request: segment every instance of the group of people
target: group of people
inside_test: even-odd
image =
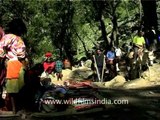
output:
[[[23,21],[19,19],[13,19],[8,25],[8,29],[2,30],[4,29],[0,27],[0,59],[1,73],[0,77],[1,87],[4,82],[5,84],[6,90],[9,95],[12,105],[12,109],[15,114],[18,111],[16,107],[17,105],[16,98],[17,100],[17,95],[20,90],[24,85],[24,75],[25,71],[28,67],[29,63],[27,56],[26,46],[24,41],[22,39],[22,35],[24,35],[27,31],[26,32],[26,27]],[[103,81],[104,75],[105,73],[109,73],[109,75],[112,71],[116,73],[120,71],[119,66],[119,62],[122,56],[122,52],[120,48],[116,46],[114,46],[104,54],[104,51],[99,48],[97,49],[95,54],[92,56],[91,60],[88,60],[88,64],[87,65],[91,67],[96,71],[97,75],[98,81]],[[63,75],[62,73],[62,69],[65,68],[71,68],[71,66],[70,62],[66,59],[63,63],[59,56],[57,60],[53,60],[53,57],[51,52],[47,52],[45,55],[45,59],[42,64],[43,64],[44,71],[43,74],[47,75],[51,75],[56,73],[57,79],[58,80],[62,80]],[[146,41],[143,36],[145,34],[141,31],[139,31],[137,35],[134,38],[132,42],[132,46],[129,51],[130,52],[134,52],[133,57],[134,62],[132,63],[136,63],[137,57],[139,54],[139,50],[143,50],[144,49],[146,45]],[[0,93],[2,94],[2,87]],[[2,65],[4,65],[3,69]],[[90,64],[93,63],[92,65]]]
[[[139,58],[142,62],[142,56],[143,58],[144,52],[146,52],[147,50],[149,63],[148,64],[152,66],[153,64],[154,58],[155,60],[154,53],[156,51],[157,47],[156,48],[157,40],[155,30],[153,30],[153,27],[150,33],[148,31],[146,32],[139,30],[137,34],[133,39],[133,40],[127,48],[129,49],[126,51],[125,52],[129,53],[128,56],[131,60],[133,57],[133,63],[135,64]]]
[[[42,77],[46,77],[50,75],[54,76],[54,75],[56,72],[57,80],[62,80],[63,74],[62,75],[62,70],[64,66],[64,65],[61,59],[58,57],[56,61],[53,60],[53,57],[51,52],[47,52],[45,55],[45,58],[43,64],[44,72],[42,73]]]
[[[133,39],[129,44],[128,46],[122,46],[122,48],[116,46],[112,46],[111,49],[104,53],[104,51],[100,49],[97,49],[95,54],[93,55],[93,59],[94,67],[96,70],[97,77],[99,81],[103,81],[103,78],[105,73],[109,73],[109,75],[114,74],[114,76],[120,71],[119,66],[119,61],[123,58],[128,61],[125,61],[130,64],[137,64],[137,62],[138,62],[142,63],[143,61],[144,52],[147,51],[147,55],[148,63],[143,63],[152,66],[153,64],[154,58],[155,60],[154,52],[156,49],[155,43],[156,39],[154,35],[153,37],[153,33],[155,36],[155,32],[152,27],[152,37],[148,37],[144,31],[140,30],[137,31],[137,35],[135,35]],[[127,47],[127,49],[124,48]],[[129,68],[131,69],[130,66]],[[128,65],[127,63],[126,65]],[[132,62],[129,62],[130,61]],[[128,66],[127,67],[128,69]]]
[[[116,73],[120,71],[119,66],[119,60],[121,59],[122,53],[121,49],[117,47],[110,47],[112,48],[105,53],[107,54],[104,54],[104,51],[100,49],[97,49],[95,54],[93,56],[93,65],[92,69],[95,69],[96,71],[96,73],[98,77],[98,81],[101,81],[102,83],[104,76],[105,73],[111,74],[111,72],[114,72],[115,76],[116,74]]]
[[[26,47],[25,42],[22,38],[22,37],[27,31],[25,24],[22,20],[18,18],[19,19],[15,19],[8,23],[7,29],[4,30],[1,26],[0,29],[0,108],[4,106],[4,102],[2,96],[4,90],[4,88],[7,93],[7,95],[11,104],[11,108],[13,112],[13,113],[17,113],[20,110],[18,101],[19,93],[25,85],[25,74],[29,67],[29,63],[27,51]],[[53,58],[52,53],[48,52],[45,55],[45,59],[42,64],[44,73],[48,75],[49,74],[56,73],[57,79],[58,80],[62,80],[63,74],[62,76],[62,71],[63,67],[68,68],[70,68],[70,62],[66,59],[63,63],[59,56],[54,62]]]

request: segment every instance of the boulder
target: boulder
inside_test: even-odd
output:
[[[92,84],[94,87],[105,88],[104,84],[106,83],[104,82],[93,82]]]
[[[64,85],[64,81],[69,79],[69,76],[72,71],[71,69],[65,69],[63,70],[62,71],[63,77],[62,78],[62,82],[61,80],[57,81],[57,79],[56,75],[55,75],[51,77],[50,77],[52,81],[53,84],[58,85]]]
[[[142,75],[142,79],[143,78],[150,81],[150,82],[155,81],[160,81],[160,73],[159,75],[160,71],[160,65],[159,64],[155,64],[152,66],[148,68],[150,69],[142,73],[141,77]]]
[[[142,78],[138,78],[140,79],[136,79],[131,81],[126,82],[123,86],[123,88],[130,89],[135,88],[139,88],[146,87],[150,85],[150,82],[147,80]]]
[[[104,86],[108,88],[120,87],[124,85],[123,84],[127,81],[126,80],[123,76],[118,75],[110,81],[104,83]]]
[[[69,75],[69,79],[75,80],[79,81],[86,80],[90,79],[91,76],[93,76],[94,72],[90,69],[86,67],[79,67],[81,68],[77,68],[72,71]]]
[[[63,79],[64,80],[70,79],[69,78],[69,77],[72,72],[72,70],[70,69],[64,69],[63,71],[62,69]]]
[[[104,88],[115,88],[123,86],[123,85],[126,81],[124,77],[120,75],[117,75],[116,77],[109,81],[105,82],[95,82],[94,81],[93,86]]]
[[[130,89],[135,88],[140,88],[147,87],[155,85],[159,85],[160,81],[160,73],[159,75],[160,71],[160,65],[158,64],[154,64],[154,65],[149,67],[149,70],[146,71],[141,74],[141,78],[136,79],[131,81],[126,82],[123,86],[123,87],[128,89],[132,88]]]

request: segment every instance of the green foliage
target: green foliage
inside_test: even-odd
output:
[[[1,0],[0,3],[1,7],[0,8],[0,24],[4,27],[6,27],[7,23],[12,19],[16,17],[22,18],[26,24],[28,33],[23,37],[26,41],[27,49],[31,48],[34,50],[29,55],[36,61],[40,61],[43,56],[45,52],[49,51],[53,52],[54,56],[57,56],[57,54],[61,54],[62,57],[72,57],[75,59],[79,59],[84,56],[87,56],[88,52],[93,50],[93,46],[94,48],[98,43],[103,41],[102,36],[102,32],[100,28],[100,23],[97,19],[97,9],[94,8],[93,1],[86,1],[62,0],[64,1],[58,0],[19,0],[15,1],[11,0]],[[124,40],[129,39],[131,32],[131,27],[135,25],[138,19],[134,17],[138,12],[138,5],[136,2],[128,0],[120,1],[112,0],[104,1],[104,4],[101,4],[101,1],[97,2],[96,5],[100,4],[103,8],[102,16],[102,20],[104,21],[107,33],[107,37],[110,37],[113,30],[113,16],[116,15],[117,17],[117,23],[118,35],[120,35],[119,39]],[[101,7],[96,7],[99,9]]]

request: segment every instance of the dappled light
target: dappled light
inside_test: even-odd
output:
[[[0,120],[52,120],[84,120],[159,120],[160,118],[160,52],[160,1],[152,0],[90,0],[68,0],[64,1],[58,0],[29,0],[0,0],[0,91]]]

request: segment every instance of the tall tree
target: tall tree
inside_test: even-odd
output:
[[[141,0],[142,6],[143,6],[144,18],[144,26],[146,29],[150,29],[152,26],[156,28],[157,30],[157,17],[156,6],[157,8],[156,4],[156,0],[146,0],[148,1],[144,0]]]
[[[53,45],[54,45],[58,48],[60,52],[60,56],[62,57],[66,57],[72,61],[73,61],[73,57],[72,53],[73,53],[72,49],[72,45],[70,29],[72,25],[71,26],[72,22],[72,18],[74,13],[74,10],[72,6],[72,2],[68,0],[64,2],[60,1],[58,1],[54,4],[55,10],[55,11],[57,15],[54,21],[52,22],[51,23],[51,31],[52,41]]]
[[[97,18],[95,18],[98,22],[99,20],[100,26],[99,27],[102,33],[102,39],[104,40],[104,44],[102,45],[105,45],[101,47],[109,49],[111,46],[111,44],[109,42],[107,38],[107,35],[105,23],[103,18],[104,18],[103,14],[105,6],[105,1],[93,1],[93,6],[95,7],[96,13],[97,13],[95,17]]]

